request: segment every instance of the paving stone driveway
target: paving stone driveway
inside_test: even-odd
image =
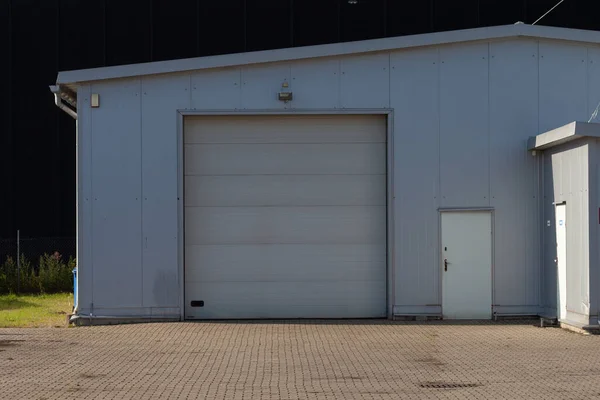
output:
[[[487,323],[461,324],[442,322],[408,323],[382,321],[289,322],[220,323],[163,323],[132,325],[84,327],[65,329],[0,329],[0,399],[141,399],[150,398],[173,399],[332,399],[467,398],[472,399],[497,398],[583,399],[600,398],[600,337],[579,335],[555,328],[537,328],[531,323],[507,324]]]

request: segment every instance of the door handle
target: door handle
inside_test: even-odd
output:
[[[448,261],[446,257],[444,260],[444,271],[447,271],[448,263]]]

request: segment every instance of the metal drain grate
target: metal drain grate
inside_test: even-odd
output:
[[[457,383],[435,382],[427,382],[419,385],[420,387],[424,388],[445,389],[468,388],[477,387],[482,385],[475,383]]]

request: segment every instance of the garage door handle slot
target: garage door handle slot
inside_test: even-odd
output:
[[[448,260],[446,259],[444,259],[444,271],[447,271],[448,265]]]

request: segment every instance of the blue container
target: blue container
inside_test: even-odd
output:
[[[73,291],[74,299],[73,303],[74,305],[74,309],[78,308],[77,307],[78,290],[77,277],[77,268],[75,268],[72,270],[73,276]]]

